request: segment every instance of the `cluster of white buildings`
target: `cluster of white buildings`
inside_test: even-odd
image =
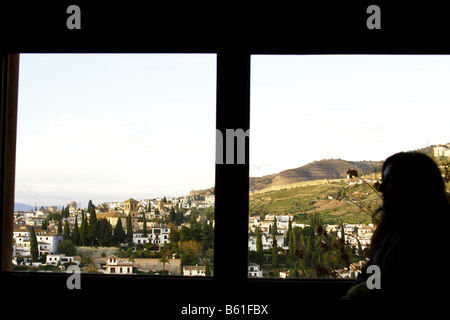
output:
[[[62,234],[52,231],[48,232],[38,228],[34,228],[38,245],[39,255],[45,254],[52,254],[57,252],[58,245],[63,239]],[[22,226],[14,229],[13,234],[13,256],[30,256],[31,242],[31,233],[30,229]]]
[[[74,263],[78,265],[80,264],[80,256],[66,256],[63,254],[59,254],[57,249],[59,244],[63,239],[62,234],[52,231],[48,232],[38,228],[34,228],[38,245],[38,249],[39,255],[46,254],[46,261],[43,265],[51,265],[60,266],[61,269],[65,263]],[[12,263],[15,265],[33,265],[38,266],[42,264],[37,262],[32,263],[30,249],[31,251],[31,233],[30,229],[23,226],[17,226],[13,232],[13,254]]]
[[[270,229],[274,228],[274,223],[276,218],[277,229],[278,235],[275,236],[277,247],[284,250],[288,250],[288,245],[285,240],[285,237],[288,230],[289,221],[293,217],[290,215],[267,215],[263,221],[259,216],[250,217],[249,222],[249,233],[256,233],[256,227],[260,229],[263,247],[263,251],[272,248],[273,244],[273,235],[269,233]],[[375,227],[373,224],[344,224],[344,230],[346,242],[357,248],[358,246],[358,240],[363,250],[369,246]],[[332,232],[336,232],[339,237],[342,237],[341,233],[341,229],[339,225],[325,225],[326,229],[328,233]],[[250,251],[256,251],[256,236],[249,236],[248,245]],[[292,228],[298,227],[303,228],[309,225],[292,222]]]
[[[450,158],[450,143],[446,143],[448,144],[440,145],[439,145],[433,149],[434,153],[434,157],[445,157]]]

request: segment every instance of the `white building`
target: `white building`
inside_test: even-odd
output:
[[[55,232],[51,231],[53,232],[48,232],[44,234],[41,234],[36,236],[38,244],[39,254],[40,255],[44,253],[52,254],[57,252],[59,243],[63,240],[63,235],[59,233]]]
[[[273,244],[273,235],[263,234],[261,236],[263,248],[263,250],[268,250],[272,248]],[[275,236],[276,240],[277,247],[284,249],[288,249],[288,246],[284,246],[284,236],[282,235],[277,235],[276,238]],[[256,237],[252,236],[250,236],[248,242],[248,246],[250,251],[256,251]]]
[[[63,236],[54,232],[46,232],[40,229],[35,229],[36,238],[38,243],[39,256],[40,254],[47,253],[51,254],[57,252],[58,244],[63,240]],[[31,232],[29,229],[17,228],[13,232],[14,247],[15,255],[26,256],[30,255],[30,240]]]
[[[183,275],[186,276],[206,276],[206,266],[184,266],[183,269]]]
[[[132,274],[133,270],[132,262],[123,260],[117,257],[117,256],[112,255],[107,257],[105,269],[104,273],[107,274]]]
[[[251,277],[263,277],[263,273],[260,265],[255,263],[249,263],[248,266],[248,276]]]
[[[438,146],[434,148],[434,157],[450,157],[450,144],[445,144],[447,145],[438,145]]]
[[[76,261],[74,256],[66,256],[63,254],[48,254],[46,258],[46,264],[49,265],[57,265],[59,261],[61,265],[65,263],[66,263],[70,262],[79,264],[79,261]]]
[[[170,227],[166,225],[154,225],[151,229],[147,230],[147,234],[145,237],[143,234],[143,230],[138,230],[133,233],[133,242],[136,244],[143,244],[147,243],[156,244],[160,244],[162,245],[166,243],[170,243],[170,239],[169,237],[170,231]]]

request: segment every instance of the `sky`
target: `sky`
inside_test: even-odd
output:
[[[139,200],[156,197],[188,195],[189,191],[214,187],[216,82],[216,54],[21,54],[20,58],[15,202],[38,206],[63,205],[75,200],[84,208],[90,199],[95,204],[132,198]],[[262,176],[301,166],[316,160],[335,158],[350,160],[383,160],[395,152],[417,149],[428,145],[450,142],[449,122],[450,108],[450,56],[392,55],[253,55],[251,59],[250,132],[250,176]]]
[[[73,200],[85,207],[90,199],[96,205],[110,201],[123,201],[132,198],[139,200],[162,196],[181,196],[189,194],[190,190],[204,189],[214,186],[215,153],[216,55],[100,54],[22,54],[20,58],[15,202],[33,205],[65,205]]]
[[[262,176],[301,166],[316,160],[335,158],[357,161],[362,160],[380,161],[397,152],[413,150],[436,144],[450,143],[450,56],[422,55],[253,55],[251,61],[250,176]]]

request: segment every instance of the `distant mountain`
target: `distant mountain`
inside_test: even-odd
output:
[[[34,206],[31,206],[26,204],[18,203],[14,203],[14,211],[25,211],[34,210]]]
[[[323,179],[337,179],[346,177],[348,169],[354,169],[358,171],[359,175],[381,171],[382,161],[350,161],[339,159],[329,159],[327,160],[315,161],[304,166],[293,169],[289,169],[276,174],[268,175],[261,177],[250,177],[250,191],[259,190],[273,186],[277,186],[305,181],[309,181]]]

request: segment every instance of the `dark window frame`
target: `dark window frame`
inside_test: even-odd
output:
[[[60,2],[56,5],[40,3],[20,5],[13,2],[6,4],[12,9],[0,21],[0,28],[8,31],[2,39],[1,66],[0,132],[1,136],[0,191],[2,267],[1,278],[4,290],[13,297],[34,287],[45,293],[64,292],[64,297],[96,296],[105,292],[113,292],[133,287],[150,294],[152,287],[169,296],[174,287],[181,292],[192,293],[192,300],[172,301],[170,305],[179,315],[179,308],[195,301],[201,296],[203,305],[216,304],[223,291],[232,289],[232,295],[219,300],[225,304],[242,303],[267,304],[279,303],[281,311],[290,290],[295,291],[296,299],[335,299],[340,297],[351,284],[353,280],[317,279],[251,279],[247,278],[248,195],[249,149],[246,143],[246,165],[216,165],[215,275],[211,278],[199,277],[101,275],[87,274],[82,276],[81,290],[69,290],[66,286],[67,274],[28,273],[8,271],[12,241],[12,217],[14,198],[15,147],[16,136],[19,52],[89,53],[93,52],[168,53],[217,53],[217,83],[216,126],[219,130],[249,128],[250,57],[255,54],[450,54],[450,43],[445,40],[450,31],[444,11],[437,12],[432,8],[382,4],[382,30],[368,30],[365,24],[367,18],[366,9],[371,3],[359,3],[303,4],[299,1],[261,2],[249,9],[244,6],[221,5],[218,11],[205,16],[200,8],[192,8],[190,3],[181,8],[163,8],[162,13],[173,11],[173,15],[157,13],[153,6],[137,11],[133,8],[82,4],[82,30],[68,31],[65,26],[64,16],[60,18],[60,11],[65,12],[66,4]],[[132,17],[117,24],[111,23],[111,18],[119,14]],[[416,16],[421,16],[421,23],[414,24],[410,19]],[[426,14],[432,11],[433,15],[427,21]],[[105,303],[111,296],[105,295]],[[261,293],[253,298],[253,293]]]

